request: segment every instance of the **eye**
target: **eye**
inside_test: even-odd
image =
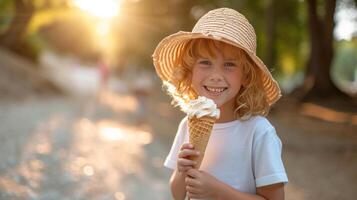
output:
[[[237,66],[235,62],[225,62],[224,65],[226,68],[233,68]]]
[[[204,67],[208,67],[212,65],[212,62],[210,60],[206,59],[199,59],[197,63],[198,63],[199,66]]]

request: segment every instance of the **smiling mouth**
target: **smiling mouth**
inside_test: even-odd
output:
[[[228,89],[228,87],[214,87],[204,86],[205,90],[212,94],[219,94]]]

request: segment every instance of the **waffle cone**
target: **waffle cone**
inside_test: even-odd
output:
[[[207,116],[206,116],[199,118],[193,117],[188,120],[189,132],[189,141],[194,147],[194,149],[200,152],[200,156],[194,156],[189,159],[196,161],[197,161],[198,164],[194,168],[199,168],[203,159],[207,144],[208,144],[209,138],[214,124],[216,120],[216,118]]]

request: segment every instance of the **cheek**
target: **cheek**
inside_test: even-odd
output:
[[[191,84],[194,90],[198,91],[200,89],[200,85],[202,77],[202,74],[197,71],[198,70],[193,69],[191,77]]]
[[[200,81],[197,79],[198,78],[193,76],[191,80],[191,85],[193,89],[197,92],[199,91],[200,87]]]
[[[241,88],[243,84],[243,77],[240,75],[237,75],[233,76],[229,78],[230,80],[230,82],[232,85],[237,91],[238,92]]]

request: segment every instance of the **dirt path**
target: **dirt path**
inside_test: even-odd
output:
[[[162,167],[162,163],[171,145],[178,122],[183,116],[181,112],[169,105],[169,98],[164,96],[158,88],[156,93],[147,99],[148,116],[137,116],[138,102],[133,95],[119,95],[112,93],[102,93],[99,99],[76,99],[62,97],[30,100],[25,102],[0,102],[0,199],[72,199],[161,200],[171,199],[167,183],[171,172]],[[300,115],[298,110],[290,100],[283,100],[274,109],[269,118],[277,130],[284,144],[283,156],[290,182],[287,186],[286,194],[287,200],[314,200],[318,199],[331,200],[354,200],[357,194],[354,186],[357,185],[357,137],[356,126],[345,124],[332,124]]]
[[[167,147],[162,144],[154,135],[150,126],[140,127],[135,126],[135,116],[133,110],[126,108],[115,107],[114,104],[126,99],[130,103],[135,105],[135,99],[130,96],[119,96],[106,94],[101,101],[65,98],[46,99],[19,103],[2,103],[0,107],[0,117],[2,124],[0,131],[1,142],[0,147],[0,199],[115,199],[119,200],[142,199],[170,199],[167,184],[169,172],[162,169],[161,164]]]
[[[284,151],[283,156],[290,181],[288,185],[286,195],[288,200],[312,200],[319,199],[332,200],[336,199],[343,200],[351,200],[356,198],[357,194],[355,187],[357,183],[357,126],[345,123],[331,123],[301,115],[298,107],[294,104],[294,100],[290,99],[282,99],[273,111],[269,117],[276,128],[284,144]]]

